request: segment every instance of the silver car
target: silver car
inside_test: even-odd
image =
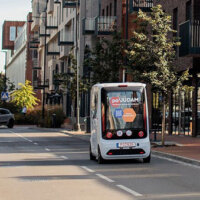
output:
[[[9,128],[13,128],[15,119],[14,116],[8,109],[0,108],[0,125],[5,125]]]

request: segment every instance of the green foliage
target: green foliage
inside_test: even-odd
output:
[[[22,108],[25,107],[28,109],[31,109],[35,107],[33,106],[36,106],[38,101],[39,101],[34,95],[36,94],[33,92],[33,88],[31,84],[30,85],[30,81],[26,80],[26,81],[25,85],[21,83],[19,83],[19,86],[21,86],[21,88],[17,90],[14,91],[11,96],[13,97],[13,98],[12,102],[17,104],[16,105]]]
[[[13,91],[15,87],[13,83],[11,82],[10,82],[9,78],[6,78],[5,80],[5,75],[2,73],[0,73],[0,95],[1,93],[1,92],[5,91],[5,90],[9,92]],[[5,85],[5,81],[6,83],[6,88]],[[0,101],[1,103],[1,98]]]
[[[112,39],[108,39],[104,38],[97,42],[95,49],[91,52],[91,56],[90,57],[85,59],[85,65],[87,65],[91,66],[92,76],[92,84],[98,83],[113,82],[119,82],[119,75],[120,69],[124,68],[123,60],[124,46],[125,48],[124,42],[121,36],[121,33],[115,32],[112,37]]]
[[[70,53],[71,64],[69,72],[65,73],[55,74],[54,77],[55,81],[59,82],[61,86],[61,90],[65,91],[66,88],[68,90],[70,94],[72,99],[75,100],[75,99],[77,95],[77,62],[73,55],[71,54]],[[79,74],[79,90],[80,94],[83,92],[87,91],[89,87],[88,80],[85,78],[81,78],[80,73]],[[79,66],[79,70],[80,72],[80,68]]]
[[[176,57],[176,53],[175,48],[181,44],[177,40],[177,38],[173,38],[171,37],[175,31],[171,27],[171,16],[170,16],[163,12],[161,4],[152,8],[152,12],[150,14],[144,13],[140,10],[138,14],[138,18],[137,22],[139,26],[139,30],[134,32],[133,38],[131,40],[129,44],[129,49],[128,53],[130,62],[132,66],[131,69],[133,76],[134,80],[144,81],[151,84],[153,89],[162,93],[164,97],[167,97],[170,92],[175,89],[179,89],[182,85],[183,81],[187,79],[188,75],[188,71],[183,72],[181,76],[178,75],[176,66],[174,64]],[[149,34],[147,31],[148,29],[152,31]],[[146,25],[146,29],[144,28]]]
[[[56,114],[55,121],[55,128],[59,128],[64,123],[65,115],[62,109],[63,108],[57,107],[50,108],[45,110],[45,117],[43,121],[42,116],[42,111],[40,107],[39,107],[33,110],[29,110],[25,115],[21,113],[19,113],[15,114],[15,124],[22,125],[37,125],[41,127],[51,128],[53,127],[52,116],[54,114]]]
[[[19,113],[21,111],[21,107],[17,106],[15,103],[11,102],[6,102],[0,101],[0,106],[1,108],[5,108],[9,110],[13,113],[16,114],[14,113]]]

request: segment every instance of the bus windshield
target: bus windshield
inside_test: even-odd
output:
[[[117,130],[122,129],[120,130],[135,129],[144,129],[146,119],[143,117],[147,115],[145,113],[144,115],[145,109],[144,102],[144,90],[145,89],[141,88],[136,90],[137,89],[119,90],[115,91],[111,90],[107,90],[103,89],[102,92],[102,103],[101,107],[102,121],[102,130],[103,132],[109,130]]]

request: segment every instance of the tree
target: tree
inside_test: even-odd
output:
[[[124,42],[121,37],[121,33],[115,32],[110,40],[104,38],[97,42],[95,49],[91,52],[91,56],[89,59],[85,60],[85,63],[89,64],[91,66],[92,76],[91,75],[92,83],[94,84],[100,82],[98,83],[109,82],[119,82],[119,76],[120,68],[121,70],[124,66],[123,54],[124,50]]]
[[[9,80],[10,79],[6,77],[5,79],[5,75],[2,73],[0,73],[0,93],[6,90],[9,92],[13,91],[15,87],[13,83]],[[6,85],[5,87],[5,83],[6,81]]]
[[[151,84],[154,91],[160,92],[163,98],[162,113],[162,145],[164,145],[165,124],[166,108],[168,102],[167,100],[169,95],[173,90],[177,90],[181,88],[183,81],[187,79],[188,75],[188,71],[183,72],[180,76],[174,63],[176,56],[176,52],[175,47],[179,46],[180,42],[175,38],[171,37],[175,31],[171,27],[171,16],[163,12],[161,4],[152,8],[152,12],[148,14],[144,13],[140,10],[138,14],[138,20],[134,23],[137,23],[138,30],[134,31],[132,39],[130,40],[129,47],[128,55],[129,59],[132,64],[131,70],[133,75],[133,77]],[[147,30],[151,30],[148,34]]]
[[[17,90],[16,90],[10,95],[13,97],[12,102],[17,103],[15,104],[21,107],[21,108],[26,107],[27,109],[31,109],[34,108],[35,105],[39,105],[36,103],[39,102],[39,98],[38,100],[34,95],[36,94],[33,92],[33,88],[30,81],[26,80],[25,85],[21,83],[17,84],[22,87],[21,88]]]
[[[61,86],[61,90],[63,91],[63,90],[67,89],[67,92],[68,90],[73,101],[74,100],[75,100],[77,96],[77,62],[73,55],[70,53],[69,57],[71,61],[71,66],[69,66],[69,71],[65,73],[55,74],[54,76],[54,80],[58,82]],[[80,93],[86,91],[87,91],[88,87],[89,87],[87,79],[82,79],[79,73],[79,89]]]

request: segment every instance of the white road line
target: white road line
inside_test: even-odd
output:
[[[60,158],[62,158],[64,160],[70,159],[66,156],[60,156]]]
[[[92,173],[95,172],[95,171],[85,166],[81,166],[81,168],[85,169],[87,171]]]
[[[102,179],[103,179],[111,183],[115,182],[116,181],[112,180],[109,178],[101,174],[95,174]]]
[[[34,145],[38,145],[39,144],[35,142]]]
[[[129,193],[137,197],[139,197],[144,196],[142,194],[135,192],[137,191],[131,190],[131,189],[126,187],[122,185],[116,185],[116,186]]]
[[[13,133],[19,137],[20,137],[27,141],[32,143],[34,141],[27,139],[29,138],[24,137],[21,135],[12,131],[9,132]]]
[[[199,169],[200,169],[200,166],[195,165],[188,163],[187,163],[180,161],[170,158],[168,158],[156,155],[152,155],[152,157],[153,157],[166,160],[172,162],[180,164],[185,166],[192,167]]]
[[[46,151],[50,151],[50,149],[46,148],[45,149]]]

